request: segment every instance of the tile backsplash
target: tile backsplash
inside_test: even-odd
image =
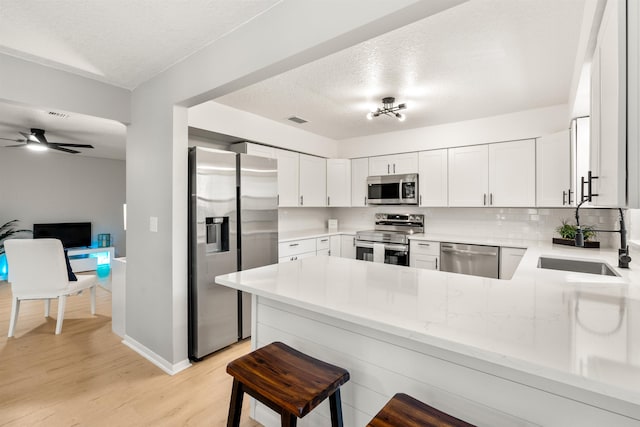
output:
[[[384,206],[361,208],[300,208],[280,209],[280,231],[286,231],[325,228],[329,218],[338,218],[339,230],[360,230],[373,228],[375,213],[381,212],[390,213],[421,213],[425,215],[425,229],[427,233],[462,235],[474,237],[484,237],[489,236],[501,238],[550,241],[553,236],[557,237],[555,230],[565,218],[575,224],[575,209],[567,208],[548,209],[538,208],[430,208]],[[580,208],[580,222],[584,225],[590,225],[600,229],[618,230],[618,211],[613,209],[598,209]],[[597,238],[603,247],[618,247],[620,236],[615,233],[599,233]],[[630,215],[627,210],[626,217]]]

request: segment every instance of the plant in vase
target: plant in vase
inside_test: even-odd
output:
[[[562,221],[562,225],[556,228],[556,232],[562,237],[560,238],[552,238],[553,243],[568,245],[572,246],[575,245],[575,241],[577,226],[569,223],[566,219]],[[583,232],[585,244],[588,242],[590,247],[599,247],[599,243],[591,240],[596,236],[596,232],[594,231],[594,227],[590,226],[581,226]]]

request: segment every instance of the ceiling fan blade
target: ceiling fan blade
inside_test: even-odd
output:
[[[31,135],[24,132],[19,131],[20,134],[27,140],[29,140]]]
[[[60,143],[50,142],[49,144],[50,146],[53,145],[60,147],[67,147],[86,148],[94,148],[92,145],[84,144],[61,143]]]
[[[49,144],[49,148],[56,150],[74,154],[80,153],[79,151],[67,149],[65,148],[59,147],[55,145]]]
[[[1,140],[4,140],[16,142],[26,142],[26,140],[18,139],[14,139],[4,138],[0,137]]]
[[[5,148],[23,147],[26,147],[26,144],[16,144],[18,145],[13,145],[5,146]]]

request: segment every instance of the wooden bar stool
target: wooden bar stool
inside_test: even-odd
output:
[[[415,399],[408,395],[398,392],[369,423],[366,427],[475,427],[475,426],[438,410]]]
[[[281,426],[296,426],[297,418],[302,418],[328,397],[330,404],[332,426],[339,427],[343,426],[340,393],[339,387],[350,379],[349,373],[343,369],[308,356],[280,342],[275,342],[252,352],[229,363],[226,372],[234,377],[227,427],[239,427],[243,396],[244,392],[255,398],[281,415]]]

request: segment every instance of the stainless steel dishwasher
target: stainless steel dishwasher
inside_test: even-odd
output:
[[[499,247],[495,246],[490,246],[450,243],[441,243],[441,265],[440,270],[443,271],[484,277],[495,278],[499,278]]]

